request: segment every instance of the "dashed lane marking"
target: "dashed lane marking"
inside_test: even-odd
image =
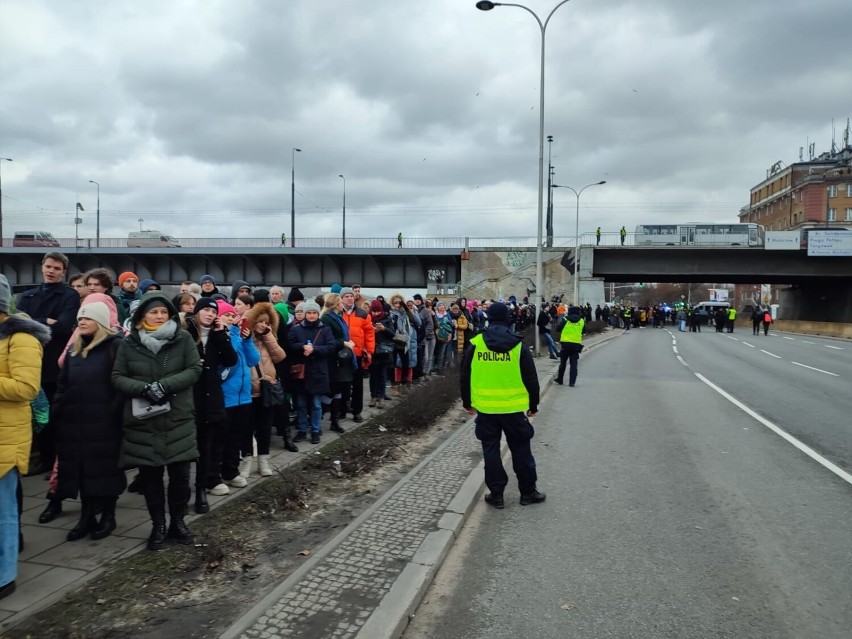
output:
[[[836,475],[848,483],[852,485],[852,476],[828,460],[823,457],[815,451],[768,420],[735,398],[700,374],[694,373],[698,378],[730,402],[745,412],[753,418],[768,428],[829,470]]]
[[[759,349],[762,350],[760,351],[766,354],[778,359],[783,359],[779,356],[774,354],[763,349]]]
[[[795,339],[790,337],[784,336],[783,335],[783,339],[792,340],[790,341],[795,341]]]
[[[685,366],[688,367],[688,365],[684,359],[679,355],[677,355],[677,359]]]
[[[751,348],[755,348],[755,346],[747,342],[743,341],[742,343],[747,346]]]
[[[839,375],[825,370],[806,365],[795,361],[791,361],[792,364],[796,365],[832,376],[839,377]]]
[[[815,343],[813,342],[802,340],[802,343],[807,344],[813,345]]]
[[[837,350],[845,350],[841,347],[831,346],[829,345],[825,345],[826,348]]]

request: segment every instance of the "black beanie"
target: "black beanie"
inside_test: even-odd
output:
[[[510,320],[509,307],[505,304],[500,302],[496,302],[489,307],[487,311],[487,316],[489,323],[500,323],[509,324]]]
[[[206,308],[211,308],[216,311],[218,316],[218,307],[216,302],[213,298],[209,297],[201,297],[196,303],[193,310],[193,314],[197,314],[201,309]]]
[[[304,301],[304,296],[298,288],[294,287],[290,291],[287,300],[289,302],[294,302]]]
[[[261,302],[270,302],[270,293],[268,289],[258,288],[252,293],[256,303]]]

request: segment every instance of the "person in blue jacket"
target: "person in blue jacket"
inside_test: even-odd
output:
[[[219,316],[224,324],[228,327],[230,338],[238,359],[237,364],[222,371],[222,387],[226,412],[227,427],[222,451],[221,476],[227,486],[244,488],[247,484],[247,477],[240,473],[240,466],[245,451],[241,451],[241,434],[245,424],[253,420],[251,389],[251,368],[259,363],[260,356],[251,338],[251,329],[234,323],[236,316],[236,308],[223,300],[217,300]],[[220,485],[208,491],[212,495],[227,494]],[[251,450],[247,459],[251,460]]]

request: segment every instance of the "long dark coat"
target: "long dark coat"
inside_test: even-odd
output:
[[[201,375],[201,361],[193,339],[186,331],[178,328],[173,337],[164,343],[156,355],[143,345],[138,333],[139,329],[135,329],[124,339],[118,352],[112,374],[112,382],[124,396],[123,421],[124,427],[120,462],[122,467],[151,466],[163,466],[175,462],[196,460],[198,456],[192,387]],[[146,420],[139,420],[132,416],[131,399],[141,396],[146,385],[159,380],[167,393],[171,408],[168,412]],[[143,295],[142,301],[133,318],[134,325],[138,325],[150,301],[154,298],[160,299],[169,309],[172,321],[179,322],[178,314],[166,296],[157,290]]]
[[[111,383],[111,374],[115,357],[122,340],[121,335],[113,335],[101,342],[84,357],[67,354],[60,372],[53,407],[57,441],[59,496],[65,498],[76,498],[79,493],[86,497],[111,497],[120,495],[126,487],[125,475],[119,464],[119,453],[122,436],[121,412],[124,399]]]
[[[219,331],[210,330],[205,348],[199,338],[199,331],[193,318],[186,318],[186,329],[195,343],[202,362],[202,373],[193,388],[196,424],[222,422],[226,416],[224,396],[222,385],[222,371],[226,368],[237,365],[238,357],[234,349],[227,329]]]
[[[331,331],[318,320],[313,323],[303,322],[293,325],[288,334],[287,359],[291,364],[305,363],[305,378],[301,380],[291,379],[291,387],[294,392],[315,395],[326,395],[330,393],[329,359],[336,351],[335,341]],[[310,339],[315,350],[309,358],[304,356],[303,347]]]

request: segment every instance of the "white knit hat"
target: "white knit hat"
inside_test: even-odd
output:
[[[77,314],[77,319],[85,318],[93,320],[105,328],[110,328],[110,313],[106,304],[102,302],[92,302],[92,303],[81,306]]]

